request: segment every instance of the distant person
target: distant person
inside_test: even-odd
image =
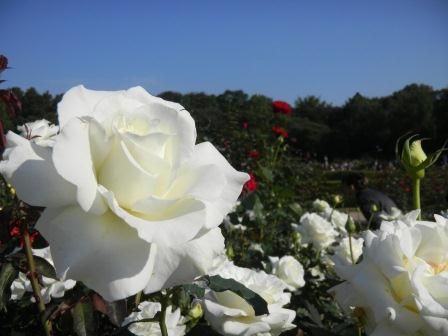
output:
[[[401,212],[394,201],[381,191],[367,187],[368,179],[362,174],[358,173],[354,173],[348,175],[343,181],[351,190],[355,191],[358,205],[360,209],[367,221],[373,216],[370,224],[369,229],[374,230],[379,229],[381,224],[382,220],[389,219],[389,220],[398,216]]]

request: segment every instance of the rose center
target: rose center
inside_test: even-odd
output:
[[[446,262],[438,263],[429,263],[430,267],[431,266],[433,273],[434,274],[438,274],[442,272],[448,271],[448,261],[444,261]]]

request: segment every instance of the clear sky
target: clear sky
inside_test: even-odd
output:
[[[357,92],[369,96],[387,95],[413,82],[429,84],[436,88],[448,87],[448,0],[331,0],[251,1],[245,0],[209,1],[156,1],[146,0],[98,1],[0,0],[0,52],[8,57],[13,68],[3,74],[7,86],[34,87],[41,91],[48,90],[52,93],[61,93],[78,83],[93,89],[114,90],[140,85],[156,95],[162,91],[221,93],[227,89],[241,89],[251,94],[257,93],[292,102],[299,96],[315,94],[330,102],[340,104]]]

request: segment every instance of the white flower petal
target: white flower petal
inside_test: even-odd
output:
[[[213,261],[221,254],[224,249],[224,238],[219,228],[215,228],[204,235],[198,238],[184,244],[172,247],[158,246],[158,253],[154,268],[154,272],[144,291],[148,293],[156,292],[162,288],[166,288],[190,282],[198,276],[207,274],[213,265]]]
[[[220,224],[225,216],[233,207],[237,198],[240,194],[244,183],[250,179],[248,174],[236,171],[213,145],[207,142],[205,142],[195,146],[194,152],[191,158],[186,165],[188,167],[192,169],[204,166],[214,165],[221,171],[227,182],[220,195],[212,201],[206,202],[207,206],[207,214],[208,218],[207,223],[207,228],[211,228]],[[197,198],[206,200],[210,197],[203,188],[203,193],[197,195]],[[211,189],[208,193],[214,193]]]
[[[4,160],[0,162],[0,173],[13,185],[16,190],[18,197],[27,203],[34,206],[53,206],[55,207],[70,204],[76,200],[76,191],[75,187],[60,176],[53,165],[51,159],[52,149],[48,147],[42,147],[27,140],[12,132],[8,132],[7,137],[8,147],[3,154]]]
[[[150,277],[153,269],[156,250],[154,246],[138,238],[137,233],[119,218],[108,212],[100,216],[85,213],[78,207],[74,206],[60,209],[47,209],[37,223],[37,227],[50,243],[52,255],[57,273],[63,279],[68,278],[82,281],[88,286],[101,294],[106,300],[110,301],[122,299],[132,295],[143,289]]]
[[[62,177],[77,187],[77,201],[84,211],[92,211],[98,214],[104,213],[106,207],[102,199],[97,190],[97,182],[95,172],[95,168],[91,156],[89,136],[89,122],[76,118],[66,123],[59,135],[53,150],[53,161],[56,169]]]
[[[90,111],[93,111],[98,102],[107,97],[117,94],[117,91],[100,91],[90,90],[81,85],[79,85],[71,89],[65,93],[61,101],[58,105],[58,118],[60,127],[64,127],[67,122],[74,118],[82,117],[91,115]]]

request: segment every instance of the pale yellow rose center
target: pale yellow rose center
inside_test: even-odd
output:
[[[431,265],[432,272],[434,275],[438,274],[442,272],[448,271],[448,261],[444,261],[446,262],[438,263],[429,263],[430,267]]]

